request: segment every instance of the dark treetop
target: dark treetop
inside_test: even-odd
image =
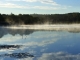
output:
[[[20,25],[23,24],[21,25],[25,24],[23,25],[32,24],[46,24],[44,23],[53,24],[69,24],[76,23],[80,23],[80,13],[78,13],[74,12],[76,13],[72,13],[60,14],[23,14],[15,15],[11,13],[10,15],[4,14],[0,14],[0,25],[6,25],[4,26],[9,25]]]

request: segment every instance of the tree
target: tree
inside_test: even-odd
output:
[[[8,24],[5,20],[3,16],[0,14],[0,25],[8,25]]]

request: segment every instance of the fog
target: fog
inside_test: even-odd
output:
[[[15,29],[26,29],[39,30],[52,30],[61,31],[59,30],[64,31],[70,31],[79,32],[80,30],[80,24],[59,24],[55,25],[57,24],[49,25],[45,24],[43,25],[16,25],[4,27],[4,28]]]

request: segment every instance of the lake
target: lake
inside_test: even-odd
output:
[[[18,27],[18,26],[14,28],[10,27],[11,28],[7,27],[8,28],[4,27],[0,27],[0,60],[80,60],[80,30],[79,28],[75,28],[75,26],[70,28],[70,25],[68,29],[63,29],[61,25],[61,27],[56,29],[55,27],[54,29],[52,25],[49,29],[47,26],[45,30],[43,27],[45,27],[43,26],[39,27],[39,26],[35,28],[37,29],[33,29],[33,26],[30,30],[30,26],[29,26],[26,28]],[[42,27],[42,29],[40,29],[41,27]]]

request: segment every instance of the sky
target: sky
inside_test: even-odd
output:
[[[0,0],[0,13],[3,14],[12,14],[10,13],[19,14],[35,14],[33,13],[38,14],[61,14],[75,12],[80,12],[80,0]]]

